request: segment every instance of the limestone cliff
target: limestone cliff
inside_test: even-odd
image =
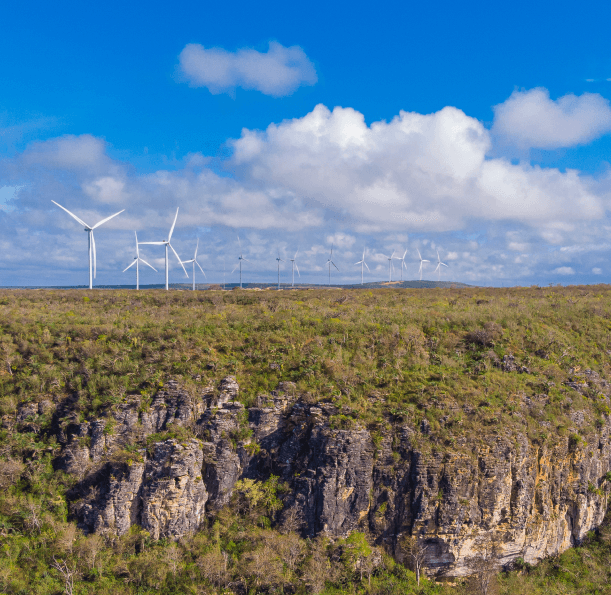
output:
[[[354,530],[366,531],[371,539],[399,555],[398,542],[402,535],[418,536],[427,542],[428,566],[440,575],[457,576],[468,574],[467,562],[485,543],[494,541],[500,549],[502,561],[508,563],[519,556],[531,563],[569,548],[600,524],[607,509],[610,484],[606,477],[611,467],[610,417],[583,440],[568,435],[553,441],[531,441],[526,434],[491,426],[488,435],[470,441],[463,437],[452,448],[442,448],[431,439],[428,424],[411,419],[389,420],[374,433],[354,422],[342,430],[342,416],[332,402],[313,404],[297,395],[292,383],[283,383],[270,395],[261,395],[256,406],[247,410],[237,400],[239,388],[234,378],[223,379],[217,388],[208,387],[194,398],[171,382],[148,402],[140,396],[131,396],[105,416],[88,423],[55,424],[62,451],[56,464],[80,479],[71,497],[80,526],[87,531],[122,534],[137,523],[154,537],[178,537],[197,530],[206,515],[229,503],[236,480],[243,478],[265,479],[273,472],[290,486],[279,522],[291,517],[305,535],[344,536]],[[181,426],[197,438],[157,440],[154,435]],[[29,412],[28,423],[36,423],[37,411],[24,404],[19,415]],[[55,420],[66,419],[69,402],[57,407]]]

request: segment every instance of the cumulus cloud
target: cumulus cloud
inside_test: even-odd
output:
[[[272,187],[301,198],[309,204],[333,211],[360,231],[406,230],[445,231],[461,229],[469,220],[506,221],[511,220],[537,226],[543,232],[561,240],[562,222],[590,220],[603,216],[604,204],[575,170],[563,173],[556,169],[525,165],[514,165],[507,160],[485,158],[491,145],[490,135],[481,122],[450,106],[430,115],[402,112],[390,122],[375,122],[367,126],[363,115],[354,109],[337,107],[332,111],[320,104],[312,112],[303,117],[271,125],[264,131],[244,130],[240,139],[233,141],[232,169],[245,179],[264,187]]]
[[[546,88],[537,88],[524,91],[516,91],[504,102],[494,107],[494,118],[492,133],[503,142],[514,145],[523,149],[531,148],[554,149],[587,143],[611,131],[611,108],[608,100],[596,93],[585,93],[580,96],[569,94],[552,101]]]
[[[593,269],[592,267],[592,273],[596,275],[601,275],[603,271],[602,270],[602,269],[598,267],[594,267]]]
[[[302,85],[314,85],[318,80],[314,65],[299,46],[285,47],[276,42],[270,42],[268,52],[259,52],[250,48],[239,49],[235,52],[229,52],[221,48],[206,48],[199,44],[187,44],[179,56],[179,73],[194,87],[207,87],[212,94],[231,93],[238,87],[257,90],[267,95],[278,97],[289,95]]]
[[[171,169],[140,174],[127,162],[110,158],[108,142],[90,135],[66,136],[34,143],[12,157],[0,159],[0,178],[7,187],[20,188],[9,211],[0,209],[0,235],[21,249],[5,247],[3,262],[19,262],[24,271],[42,253],[53,268],[86,266],[86,237],[77,224],[49,202],[52,198],[87,221],[97,221],[124,207],[124,214],[110,221],[97,238],[100,274],[126,267],[125,256],[133,247],[133,229],[142,241],[159,240],[167,234],[176,207],[180,206],[175,245],[181,254],[190,254],[198,235],[202,237],[202,257],[214,260],[238,250],[235,234],[239,230],[251,271],[276,265],[270,255],[292,256],[299,246],[299,267],[305,279],[323,269],[333,242],[335,260],[345,281],[361,277],[354,264],[366,246],[372,272],[376,262],[387,279],[388,262],[383,255],[408,250],[406,259],[412,279],[418,277],[417,247],[431,263],[429,274],[434,270],[437,248],[451,267],[448,278],[474,283],[488,283],[493,279],[531,279],[538,270],[541,275],[597,274],[591,268],[603,266],[608,237],[609,181],[601,183],[579,173],[512,163],[504,158],[490,158],[491,135],[481,122],[450,106],[430,115],[402,112],[391,121],[366,124],[363,114],[353,109],[319,106],[302,117],[271,125],[265,130],[246,130],[229,144],[233,151],[224,163],[231,176],[217,173],[224,165],[198,153],[187,155]],[[585,252],[599,255],[584,268]],[[147,255],[155,264],[155,247],[148,247]]]

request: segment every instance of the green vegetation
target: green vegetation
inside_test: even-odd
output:
[[[283,381],[292,381],[309,402],[332,401],[341,410],[329,422],[342,430],[365,425],[372,433],[377,450],[382,430],[390,420],[408,420],[429,429],[417,438],[437,450],[460,448],[460,436],[483,441],[486,433],[523,431],[534,441],[568,440],[571,448],[580,448],[610,411],[606,395],[584,382],[586,370],[611,379],[611,287],[594,286],[511,289],[349,290],[161,292],[107,291],[0,291],[0,471],[0,592],[13,593],[306,593],[476,593],[474,583],[449,587],[423,579],[418,587],[415,575],[355,532],[344,541],[304,540],[277,523],[284,487],[273,475],[267,482],[239,481],[232,504],[207,521],[201,532],[175,543],[153,540],[141,529],[116,539],[81,535],[71,518],[65,495],[77,479],[52,468],[60,449],[50,429],[54,407],[70,398],[72,416],[55,420],[60,425],[104,417],[131,394],[141,394],[144,408],[163,383],[173,379],[194,395],[228,375],[235,375],[240,387],[239,399],[248,407]],[[611,540],[605,527],[584,545],[532,568],[525,565],[499,578],[497,587],[504,593],[609,593]],[[189,439],[189,431],[179,427],[149,438],[143,448],[166,438]],[[248,438],[249,429],[243,426],[230,438],[236,442]],[[116,455],[135,461],[139,451],[135,446]],[[583,411],[587,423],[576,426],[570,414]],[[32,405],[31,414],[14,421],[24,403]],[[113,433],[112,422],[103,431]]]

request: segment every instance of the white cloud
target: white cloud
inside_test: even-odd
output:
[[[587,143],[611,131],[611,108],[608,100],[598,94],[586,93],[580,96],[569,94],[554,100],[550,99],[548,90],[544,88],[537,88],[525,91],[514,91],[506,101],[494,107],[495,116],[492,131],[501,141],[524,149],[529,148],[553,149]]]
[[[559,267],[553,270],[552,272],[556,274],[563,275],[574,275],[575,273],[574,269],[572,267],[564,266],[563,267]]]
[[[342,232],[338,232],[334,234],[327,236],[326,240],[328,244],[333,244],[335,247],[348,249],[352,247],[356,241],[355,237]]]
[[[240,49],[233,53],[220,48],[206,48],[199,44],[187,44],[179,56],[179,72],[194,87],[207,87],[212,94],[231,93],[238,87],[257,90],[267,95],[278,97],[289,95],[302,85],[314,85],[317,81],[316,69],[304,52],[299,46],[285,47],[276,42],[270,42],[268,52],[262,53],[250,48]]]
[[[331,210],[360,232],[397,230],[440,231],[461,229],[469,220],[517,221],[536,226],[540,231],[561,239],[564,221],[593,220],[604,214],[603,200],[593,193],[577,172],[512,164],[504,159],[486,159],[491,144],[488,132],[480,122],[451,106],[431,115],[402,112],[390,122],[375,122],[367,127],[363,115],[354,109],[337,107],[332,111],[320,104],[312,112],[303,117],[270,125],[265,132],[244,129],[241,138],[232,142],[234,150],[231,166],[243,179],[302,198],[307,204]]]
[[[594,267],[593,269],[592,267],[592,273],[596,275],[601,275],[603,271],[602,270],[602,269],[598,267]]]

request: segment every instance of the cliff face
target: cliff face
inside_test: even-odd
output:
[[[57,425],[62,452],[56,464],[80,478],[73,495],[73,508],[83,530],[122,535],[137,523],[155,537],[178,537],[197,530],[205,516],[229,502],[235,482],[241,478],[266,479],[273,472],[290,486],[279,521],[291,520],[306,535],[344,536],[354,530],[366,531],[373,540],[400,554],[396,544],[402,535],[418,536],[427,542],[427,565],[440,575],[459,576],[469,573],[468,559],[494,541],[505,564],[520,556],[531,563],[569,548],[601,523],[607,507],[609,484],[604,475],[611,469],[610,418],[585,442],[565,437],[551,446],[532,444],[524,434],[504,434],[501,429],[491,430],[483,441],[458,441],[454,449],[437,449],[428,439],[429,427],[424,423],[390,423],[374,435],[364,428],[333,429],[339,412],[331,403],[311,405],[301,400],[290,383],[282,383],[272,395],[259,397],[258,406],[246,410],[236,399],[239,389],[234,379],[226,378],[216,389],[208,386],[196,400],[171,383],[147,404],[139,397],[130,397],[109,416],[89,423]],[[189,428],[197,438],[156,440],[154,434],[178,427]],[[68,404],[57,407],[56,419],[65,418]],[[136,441],[147,442],[147,448],[129,448]]]

